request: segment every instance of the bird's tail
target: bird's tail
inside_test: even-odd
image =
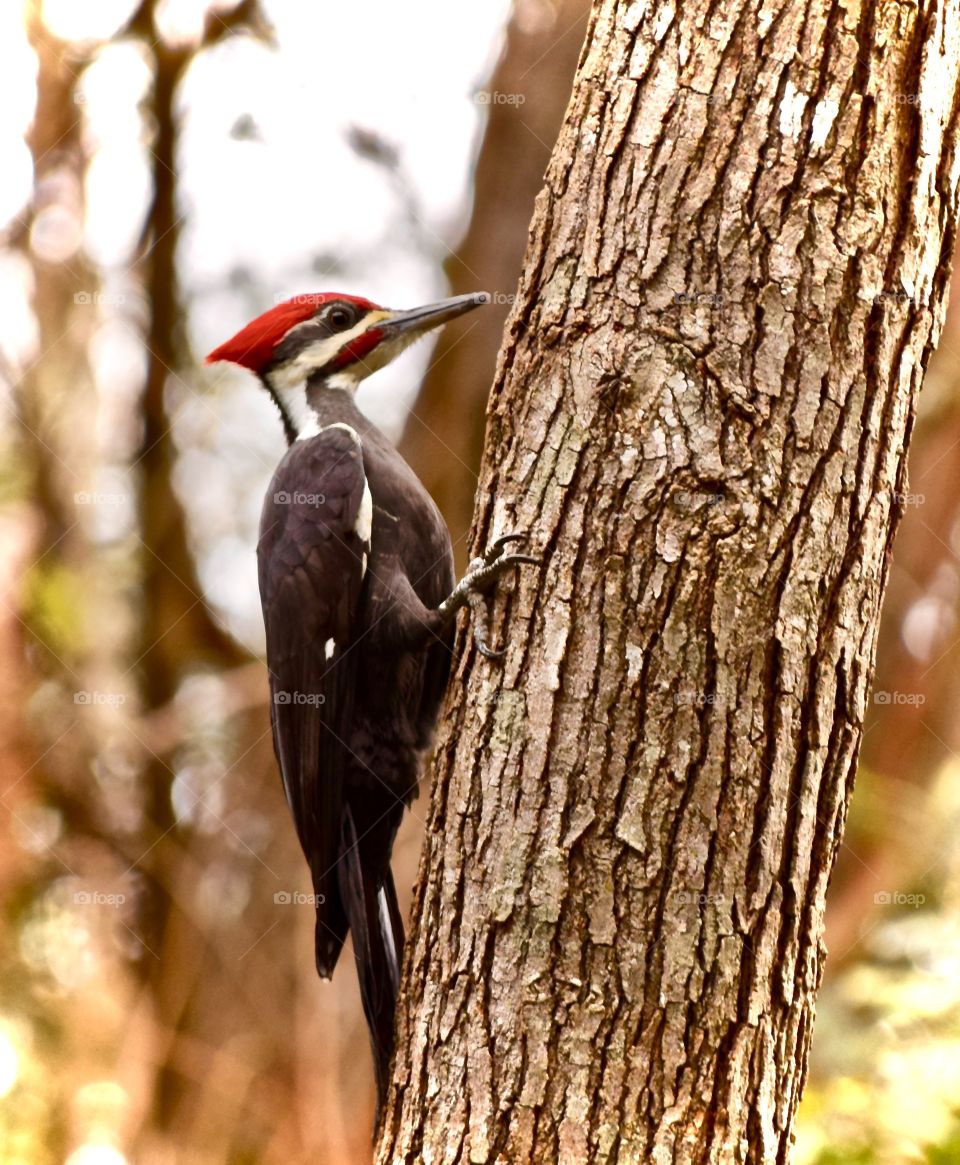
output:
[[[370,1034],[374,1060],[378,1100],[378,1118],[386,1095],[394,1037],[394,1016],[403,954],[404,934],[392,875],[388,865],[383,876],[374,875],[362,862],[352,815],[348,806],[343,813],[343,830],[338,868],[339,892],[352,936],[363,1006]]]

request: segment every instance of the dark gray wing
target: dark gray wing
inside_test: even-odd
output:
[[[331,973],[344,938],[345,922],[336,887],[336,869],[342,833],[343,778],[348,755],[344,738],[357,683],[355,672],[357,653],[350,651],[370,547],[371,500],[357,437],[347,426],[331,426],[313,438],[294,442],[278,468],[264,504],[258,549],[259,581],[266,633],[274,744],[287,797],[318,896],[318,970]]]

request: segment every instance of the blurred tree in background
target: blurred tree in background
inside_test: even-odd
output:
[[[278,296],[339,286],[403,307],[440,295],[444,263],[453,292],[486,288],[498,303],[444,336],[432,368],[425,348],[371,382],[364,403],[395,436],[442,504],[462,556],[472,509],[487,390],[535,199],[564,108],[583,35],[587,0],[506,0],[474,13],[423,0],[414,17],[377,4],[356,13],[275,2],[31,0],[0,12],[4,112],[0,120],[0,353],[2,480],[0,843],[0,1160],[23,1165],[369,1161],[373,1087],[352,968],[346,960],[331,985],[314,978],[311,910],[294,899],[309,888],[272,760],[252,546],[261,497],[283,443],[278,422],[263,394],[239,375],[200,369],[201,354]],[[954,312],[922,396],[883,632],[873,716],[828,920],[829,960],[798,1154],[800,1161],[960,1161],[954,1112],[960,1107],[960,876],[956,782],[960,512],[960,413]],[[397,848],[398,885],[413,883],[424,801],[409,816]],[[419,400],[403,394],[427,372]]]

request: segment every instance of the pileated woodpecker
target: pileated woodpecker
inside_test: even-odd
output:
[[[537,559],[505,550],[518,536],[503,536],[455,587],[450,534],[433,500],[397,451],[355,405],[354,393],[363,378],[385,365],[422,334],[490,300],[485,293],[460,296],[410,311],[393,311],[358,297],[329,293],[297,296],[268,310],[207,356],[207,362],[231,361],[256,373],[278,407],[289,446],[273,478],[263,508],[258,549],[259,580],[266,634],[274,744],[287,799],[312,876],[316,905],[315,962],[320,976],[331,977],[348,930],[352,933],[363,1005],[372,1041],[379,1102],[387,1085],[404,934],[390,866],[391,849],[404,810],[416,794],[420,754],[429,744],[450,670],[453,623],[460,606],[481,607],[483,594],[506,569]],[[493,657],[480,623],[474,631],[480,652]]]

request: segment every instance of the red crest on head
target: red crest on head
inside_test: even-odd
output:
[[[377,305],[364,298],[337,293],[311,293],[295,296],[276,305],[250,322],[230,339],[210,352],[205,359],[206,363],[225,361],[236,363],[258,374],[270,361],[276,347],[291,328],[313,316],[326,303],[341,299],[350,302],[367,311],[376,310]]]

